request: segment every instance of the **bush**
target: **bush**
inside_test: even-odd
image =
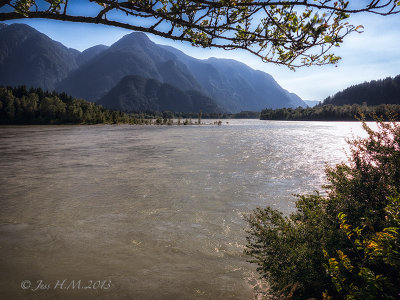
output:
[[[386,208],[386,213],[385,218],[388,222],[388,226],[381,231],[371,234],[370,237],[364,235],[364,229],[358,227],[354,229],[347,222],[346,214],[339,214],[340,223],[340,228],[347,236],[348,240],[352,243],[353,247],[352,251],[359,256],[354,256],[350,251],[349,255],[341,250],[337,250],[335,257],[329,258],[329,254],[325,251],[324,254],[328,259],[328,263],[325,267],[331,277],[337,293],[343,299],[400,299],[400,253],[399,249],[400,245],[400,201],[398,197],[396,198],[391,198],[389,204]],[[327,292],[324,292],[324,299],[331,299]]]
[[[257,264],[260,275],[268,281],[270,288],[265,295],[270,299],[287,298],[300,299],[330,297],[337,299],[360,299],[365,297],[353,292],[363,290],[367,291],[374,282],[365,281],[359,273],[368,269],[381,278],[385,278],[385,284],[378,287],[376,291],[382,291],[384,286],[388,299],[399,296],[400,288],[399,263],[387,267],[387,258],[371,256],[368,246],[373,241],[379,244],[379,237],[387,236],[383,233],[391,234],[390,243],[382,245],[390,247],[390,257],[395,257],[399,251],[398,235],[392,219],[388,217],[388,210],[398,214],[392,207],[397,207],[393,202],[400,194],[400,125],[393,122],[386,123],[377,121],[378,130],[374,131],[364,122],[363,127],[368,134],[368,138],[360,138],[350,141],[350,162],[326,169],[328,183],[325,187],[328,195],[323,196],[319,194],[298,196],[295,213],[287,216],[271,208],[257,209],[246,219],[249,225],[245,253],[251,256],[251,262]],[[365,249],[357,249],[354,238],[358,234],[357,239]],[[352,265],[354,274],[350,275],[346,267],[347,262]],[[366,269],[360,268],[373,258],[373,263]],[[344,280],[345,284],[340,288],[337,283]],[[340,270],[335,274],[335,261]],[[353,290],[350,286],[358,287]]]

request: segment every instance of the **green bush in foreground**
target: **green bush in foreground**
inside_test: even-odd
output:
[[[400,299],[400,293],[399,281],[400,275],[400,202],[399,198],[391,198],[390,202],[386,209],[386,218],[391,227],[386,227],[381,231],[373,234],[368,237],[364,236],[364,228],[353,228],[347,223],[346,214],[339,214],[341,230],[345,233],[353,245],[353,251],[359,256],[351,258],[343,251],[338,249],[335,257],[329,259],[329,255],[325,250],[324,254],[329,260],[326,268],[330,276],[337,292],[343,299]],[[323,295],[325,299],[333,299],[326,291]]]
[[[298,196],[295,212],[287,216],[271,208],[257,209],[246,218],[249,226],[245,253],[252,257],[251,262],[257,264],[260,275],[268,281],[270,288],[264,295],[269,299],[306,299],[310,298],[341,299],[398,299],[400,295],[399,219],[400,171],[400,124],[377,122],[378,130],[374,131],[363,122],[363,128],[368,134],[368,138],[360,138],[350,141],[350,155],[348,164],[341,164],[326,169],[328,183],[325,187],[328,195],[323,196],[319,194]]]

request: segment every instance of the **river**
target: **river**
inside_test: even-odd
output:
[[[344,151],[347,147],[345,139],[361,133],[361,124],[345,122],[287,122],[248,120],[224,120],[222,126],[210,125],[194,126],[134,126],[124,125],[68,126],[0,126],[0,289],[3,299],[253,299],[257,279],[255,269],[243,254],[246,224],[242,217],[257,207],[272,206],[286,213],[293,211],[295,198],[292,194],[311,193],[324,183],[324,166],[347,160]]]

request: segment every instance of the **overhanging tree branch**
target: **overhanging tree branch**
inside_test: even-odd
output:
[[[40,18],[74,22],[104,24],[153,34],[170,39],[189,42],[195,46],[228,49],[242,49],[248,51],[265,61],[288,66],[293,69],[297,67],[314,65],[335,64],[340,58],[328,52],[331,48],[341,44],[345,36],[362,28],[348,23],[348,19],[352,14],[365,13],[372,13],[385,16],[400,13],[399,0],[371,0],[364,4],[360,3],[351,5],[347,0],[294,0],[290,1],[216,0],[201,0],[197,1],[181,0],[94,0],[80,1],[80,4],[93,2],[97,4],[93,16],[68,14],[71,4],[66,0],[46,0],[46,6],[33,0],[6,1],[0,0],[0,8],[9,8],[9,12],[0,12],[0,21],[27,18]],[[144,26],[141,19],[154,19],[153,24]]]

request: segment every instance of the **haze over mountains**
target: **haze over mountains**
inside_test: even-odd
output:
[[[155,110],[219,112],[260,111],[266,108],[297,107],[306,105],[298,96],[283,89],[269,74],[255,70],[242,63],[232,60],[211,58],[206,60],[195,59],[174,48],[155,44],[144,34],[135,32],[125,36],[109,47],[102,45],[95,46],[82,52],[68,48],[27,25],[22,24],[0,25],[0,85],[23,85],[68,93],[72,96],[100,103],[107,107],[129,111],[148,111]]]

